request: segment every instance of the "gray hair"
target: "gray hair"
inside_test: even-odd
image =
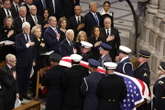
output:
[[[36,25],[32,27],[31,33],[34,34],[34,33],[36,29],[41,29],[41,25]]]
[[[65,34],[66,36],[70,33],[73,33],[74,35],[74,31],[72,29],[68,29]]]
[[[26,27],[31,27],[30,23],[28,22],[24,22],[22,25],[22,29]]]
[[[16,56],[14,54],[10,54],[10,53],[6,55],[5,58],[7,62],[13,60],[11,59],[16,59]]]

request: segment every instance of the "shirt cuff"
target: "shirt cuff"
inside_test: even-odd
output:
[[[30,44],[28,43],[26,43],[26,47],[29,48],[30,46]]]

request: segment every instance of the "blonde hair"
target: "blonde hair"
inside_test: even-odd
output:
[[[41,29],[41,25],[40,25],[36,24],[38,25],[33,26],[31,31],[32,32],[30,33],[34,35],[36,29]]]
[[[81,39],[79,38],[83,37],[85,42],[86,41],[88,40],[87,35],[85,31],[80,31],[77,35],[76,42],[80,42]]]

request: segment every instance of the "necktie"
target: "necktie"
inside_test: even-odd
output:
[[[107,29],[107,36],[111,35],[110,34],[109,29]]]
[[[55,0],[52,0],[53,3],[54,15],[56,10],[55,9]]]
[[[34,16],[35,24],[38,24],[38,20],[36,16]]]
[[[59,42],[60,39],[60,35],[57,30],[58,29],[54,29],[55,33],[56,33],[56,37]]]
[[[81,19],[79,15],[78,17],[78,24],[82,23],[81,22]]]
[[[7,10],[7,16],[11,16],[10,15],[9,9],[5,9]]]
[[[94,13],[94,17],[97,24],[99,27],[99,20],[96,13]]]
[[[25,21],[26,23],[26,20],[24,16],[22,19],[23,24]]]
[[[29,35],[27,34],[25,34],[26,38],[26,41],[29,42],[31,41]]]
[[[43,8],[46,9],[46,4],[45,0],[41,0],[42,4],[43,4]]]
[[[16,5],[16,12],[18,12],[18,5]]]

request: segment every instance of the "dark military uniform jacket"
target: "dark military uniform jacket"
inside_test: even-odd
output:
[[[165,75],[163,76],[161,76],[160,79],[158,79],[154,85],[153,92],[153,93],[155,97],[154,98],[154,102],[153,100],[154,104],[154,108],[156,108],[156,110],[164,110],[165,104]]]
[[[101,78],[102,79],[104,76],[105,75],[98,72],[92,72],[89,76],[85,77],[82,85],[82,92],[85,97],[84,101],[83,110],[97,110],[98,100],[97,96],[96,95],[96,89],[98,84]]]
[[[134,73],[134,77],[135,77],[143,81],[149,86],[150,84],[150,70],[149,66],[147,62],[146,62],[141,65],[136,69],[135,69]]]
[[[114,74],[110,74],[101,79],[99,83],[98,82],[97,94],[99,101],[98,106],[98,110],[121,110],[120,105],[120,104],[125,97],[126,97],[127,91],[126,86],[122,77],[118,76]]]

